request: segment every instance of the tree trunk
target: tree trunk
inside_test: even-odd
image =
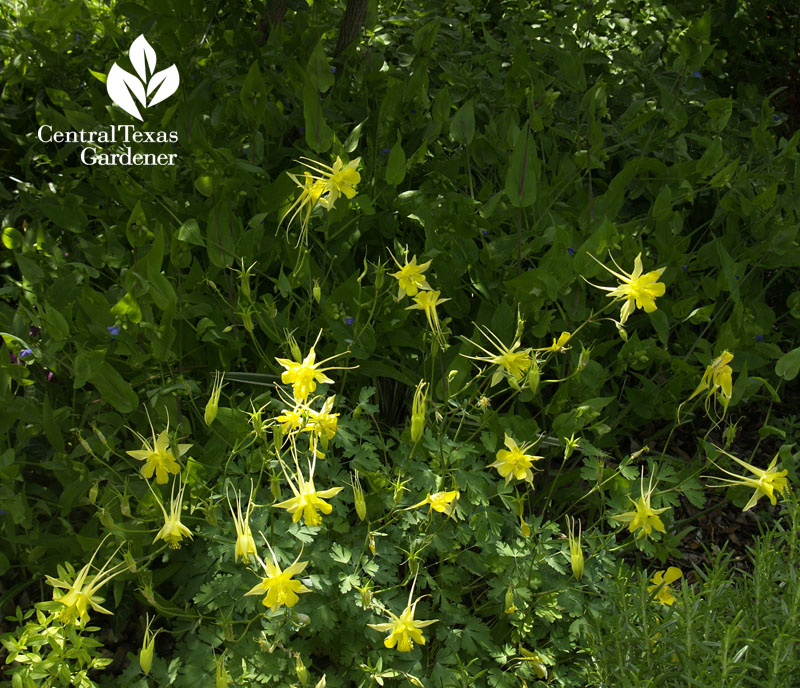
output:
[[[341,23],[334,56],[337,57],[346,49],[359,34],[365,20],[368,0],[348,0],[344,16]]]

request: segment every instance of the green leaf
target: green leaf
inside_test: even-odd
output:
[[[307,79],[304,87],[303,102],[306,142],[315,152],[320,153],[329,150],[333,141],[333,133],[327,124],[323,112],[323,101],[321,93],[311,81]]]
[[[518,133],[506,176],[505,189],[512,205],[516,207],[527,207],[535,202],[537,194],[536,167],[537,156],[534,137],[529,120]]]
[[[388,184],[395,186],[401,183],[405,177],[406,169],[406,157],[401,144],[401,138],[399,133],[388,157],[386,173],[386,180]]]
[[[107,362],[103,362],[99,369],[90,377],[90,381],[94,384],[101,396],[117,410],[121,413],[131,413],[139,406],[139,398],[130,385],[113,366]]]
[[[797,376],[800,371],[800,346],[783,355],[777,362],[775,371],[778,376],[788,381],[792,380]]]
[[[321,40],[316,46],[309,59],[306,70],[307,82],[311,84],[315,90],[321,93],[326,93],[335,82],[328,59],[323,48],[323,43]]]
[[[240,91],[240,98],[244,111],[252,118],[258,120],[263,117],[267,104],[268,96],[264,80],[257,61],[254,61],[249,70],[245,78]]]
[[[201,233],[199,225],[196,219],[192,218],[184,222],[179,229],[178,234],[178,239],[183,242],[205,247],[205,241]]]
[[[463,145],[468,145],[472,142],[475,131],[474,106],[472,99],[458,109],[454,116],[451,124],[450,133],[455,140]]]
[[[135,324],[140,322],[142,318],[141,310],[133,294],[129,292],[111,308],[111,314],[118,319],[122,319],[126,318]]]

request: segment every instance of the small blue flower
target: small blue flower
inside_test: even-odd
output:
[[[19,354],[19,358],[21,359],[25,358],[29,356],[33,356],[33,351],[29,348],[27,348],[22,350]]]
[[[416,114],[416,109],[412,108],[410,110],[411,115],[412,114]]]
[[[486,229],[481,229],[481,233],[485,236],[489,234],[489,231]]]
[[[575,249],[571,247],[570,246],[567,250],[570,256],[574,256],[575,254]]]
[[[346,325],[351,326],[354,324],[354,318],[349,316],[348,316],[344,318],[344,321]]]
[[[695,71],[693,74],[693,76],[697,78],[701,78],[702,77],[702,73],[698,71]]]
[[[759,334],[757,335],[756,336],[756,341],[758,342],[762,342],[764,338],[763,335]]]
[[[735,279],[738,280],[740,279],[740,275],[736,274],[738,275],[735,275]]]
[[[305,135],[305,127],[303,126],[301,126],[299,130],[299,131],[301,135]]]
[[[112,338],[114,338],[119,335],[120,331],[120,330],[119,326],[114,325],[116,326],[107,326],[107,329]]]
[[[5,510],[0,509],[0,515],[6,515],[7,512],[3,511]]]
[[[331,69],[331,73],[335,75],[337,71],[337,68],[334,66],[332,66]]]
[[[388,155],[391,151],[391,147],[387,148],[384,148],[380,150],[380,154],[383,155]]]
[[[780,115],[776,114],[774,114],[773,117],[773,121],[778,122],[776,121],[780,121]]]
[[[688,267],[685,265],[684,265],[681,267],[682,271],[686,272],[688,271]]]

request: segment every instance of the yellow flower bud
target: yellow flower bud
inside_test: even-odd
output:
[[[315,280],[312,290],[312,295],[315,301],[319,304],[321,299],[321,289],[318,283]]]
[[[308,685],[309,680],[308,671],[306,667],[303,662],[302,657],[299,653],[295,657],[296,664],[295,668],[298,679],[303,686]]]
[[[96,481],[91,487],[88,494],[88,499],[91,504],[95,504],[98,493],[99,487]]]
[[[416,388],[412,404],[411,425],[411,437],[413,442],[418,442],[422,436],[425,427],[426,405],[426,397],[425,390],[426,382],[420,381]]]
[[[578,521],[578,533],[576,538],[574,531],[575,520],[567,516],[568,535],[568,539],[570,551],[570,561],[573,574],[576,580],[580,581],[584,572],[584,557],[581,547],[581,525]]]
[[[289,349],[292,356],[295,361],[300,362],[303,360],[302,352],[299,346],[293,336],[287,332],[287,337]]]
[[[514,603],[514,597],[513,588],[509,587],[506,592],[504,602],[504,610],[507,615],[516,611],[516,607]]]
[[[358,517],[362,521],[366,518],[366,507],[363,489],[358,478],[358,472],[356,471],[354,476],[352,476],[351,481],[353,491],[355,507]]]
[[[280,477],[276,474],[272,474],[270,481],[270,490],[272,495],[274,499],[279,500],[281,496]]]
[[[530,366],[527,373],[526,384],[529,390],[535,393],[539,385],[541,374],[541,370],[537,359],[534,355],[531,359]]]
[[[225,651],[221,656],[215,659],[216,665],[216,675],[215,688],[228,688],[229,683],[227,673],[224,662],[225,658]]]
[[[577,367],[577,371],[579,372],[583,370],[587,366],[590,359],[590,349],[584,348],[582,344],[581,347],[582,348]]]
[[[210,398],[205,408],[204,419],[207,426],[210,426],[213,422],[217,415],[219,400],[224,378],[224,373],[220,375],[218,371],[215,374],[215,378]]]
[[[139,661],[141,670],[145,675],[149,674],[153,659],[155,638],[161,629],[158,629],[154,634],[150,630],[150,620],[148,615],[146,618],[146,627],[142,647],[139,654]]]

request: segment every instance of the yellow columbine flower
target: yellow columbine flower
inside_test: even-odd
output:
[[[302,551],[291,565],[285,570],[281,570],[274,552],[267,541],[268,546],[274,562],[258,560],[267,575],[261,581],[245,594],[245,596],[266,594],[261,603],[273,611],[282,606],[293,607],[299,600],[298,594],[310,592],[300,581],[292,580],[293,576],[300,574],[309,563],[299,561]]]
[[[415,642],[420,645],[425,645],[425,639],[420,629],[437,622],[438,619],[422,621],[414,620],[414,612],[419,599],[407,607],[399,617],[386,609],[393,622],[378,624],[367,624],[369,628],[382,632],[392,631],[384,641],[384,646],[390,649],[396,646],[399,652],[408,652],[412,650]]]
[[[126,562],[121,562],[111,568],[107,568],[110,562],[121,546],[117,548],[106,563],[97,574],[89,575],[89,570],[102,543],[101,541],[88,563],[75,576],[75,570],[70,563],[66,563],[65,567],[57,566],[59,577],[45,576],[47,583],[55,588],[53,592],[53,599],[65,606],[59,613],[60,620],[66,624],[78,624],[78,617],[84,623],[89,621],[88,607],[91,606],[93,610],[106,614],[113,614],[99,604],[105,600],[96,594],[105,584],[128,568]],[[59,592],[62,588],[67,592]],[[73,582],[68,581],[74,576]]]
[[[505,445],[508,449],[502,449],[497,452],[497,460],[488,466],[497,468],[501,477],[505,478],[506,486],[510,481],[512,477],[518,480],[525,480],[532,483],[533,473],[531,469],[533,462],[543,459],[543,456],[529,455],[525,453],[534,443],[523,443],[520,447],[506,432],[505,437]]]
[[[326,194],[319,200],[326,209],[331,209],[342,193],[349,199],[355,198],[356,192],[354,188],[361,180],[360,173],[356,170],[360,162],[360,157],[353,160],[344,167],[341,159],[338,155],[332,167],[311,160],[320,169],[315,169],[311,164],[303,163],[308,167],[322,175],[318,179],[322,181]]]
[[[323,521],[317,510],[325,514],[331,514],[332,506],[323,500],[337,495],[343,488],[336,487],[317,492],[313,483],[313,475],[307,482],[299,472],[296,477],[297,481],[297,486],[289,480],[290,487],[295,497],[273,505],[278,508],[284,508],[293,515],[293,522],[298,522],[302,516],[306,526],[318,526]]]
[[[430,260],[418,266],[416,254],[409,262],[406,257],[406,263],[402,267],[395,259],[395,263],[401,269],[397,272],[391,274],[398,282],[398,300],[402,299],[405,294],[411,297],[415,297],[420,290],[431,290],[424,276],[424,272],[428,269],[431,264]]]
[[[570,340],[572,335],[568,332],[562,332],[558,339],[553,338],[553,343],[551,346],[542,348],[535,350],[540,351],[558,353],[564,353],[567,349],[566,345]]]
[[[311,432],[315,439],[321,439],[324,449],[328,442],[335,436],[338,426],[338,413],[331,413],[335,399],[335,395],[326,399],[320,411],[310,410],[305,430]]]
[[[253,507],[252,500],[252,496],[253,486],[251,481],[251,488],[250,495],[244,516],[242,513],[240,496],[237,490],[236,501],[237,507],[235,512],[234,512],[226,490],[226,498],[234,520],[234,524],[237,537],[235,545],[235,564],[241,558],[244,563],[248,564],[250,560],[250,555],[257,555],[257,549],[249,524],[249,518]]]
[[[301,222],[301,230],[297,245],[306,240],[309,221],[312,210],[325,192],[325,186],[323,182],[316,180],[308,171],[304,171],[304,179],[302,182],[294,174],[287,172],[288,175],[301,190],[301,194],[293,203],[283,216],[281,222],[290,212],[294,211],[287,225],[287,232],[298,213],[302,213],[300,220]]]
[[[651,483],[645,493],[643,486],[643,475],[641,488],[642,492],[638,500],[634,501],[629,496],[628,499],[635,505],[635,511],[623,513],[610,518],[629,524],[628,528],[631,533],[638,531],[637,538],[645,537],[651,533],[653,529],[659,532],[666,532],[664,525],[658,516],[669,508],[653,509],[650,504],[653,488]]]
[[[637,308],[642,308],[648,313],[658,310],[654,300],[665,294],[665,285],[657,281],[666,268],[661,268],[642,275],[643,267],[640,252],[635,259],[633,272],[629,274],[624,271],[614,262],[620,273],[616,272],[599,263],[622,282],[618,287],[596,287],[609,292],[608,296],[625,300],[621,310],[621,316],[620,323],[624,325],[631,313]]]
[[[706,411],[708,414],[708,407],[711,399],[716,392],[722,399],[723,405],[723,415],[727,410],[732,394],[732,369],[728,364],[733,360],[734,355],[725,349],[720,356],[713,360],[704,373],[700,383],[687,402],[708,388],[705,404]]]
[[[314,392],[318,383],[325,383],[330,384],[334,382],[324,374],[326,371],[340,369],[335,367],[325,368],[319,368],[322,364],[337,357],[339,354],[319,362],[315,362],[316,355],[314,348],[317,342],[315,342],[306,358],[301,362],[292,361],[288,359],[276,358],[277,362],[286,369],[281,375],[281,379],[284,384],[292,384],[294,399],[299,402],[305,402],[309,395]]]
[[[414,509],[429,504],[430,506],[429,511],[433,510],[451,516],[456,506],[455,502],[459,499],[461,493],[457,490],[452,491],[447,491],[432,493],[428,493],[425,499],[406,509]]]
[[[526,372],[531,365],[530,349],[517,350],[520,345],[520,340],[516,339],[509,348],[489,329],[476,325],[477,329],[497,348],[497,353],[486,349],[465,337],[465,339],[485,353],[487,355],[478,357],[461,355],[468,359],[486,362],[498,366],[498,370],[492,375],[491,386],[496,385],[505,374],[517,389]]]
[[[436,309],[437,306],[450,300],[450,298],[440,299],[441,291],[422,291],[417,293],[414,299],[415,303],[405,309],[416,309],[424,311],[431,329],[436,337],[443,343],[443,337]]]
[[[175,498],[174,493],[175,481],[173,481],[171,489],[170,508],[169,514],[165,511],[163,504],[154,492],[153,493],[165,519],[165,523],[159,531],[154,539],[154,543],[160,539],[164,540],[172,550],[180,548],[180,541],[185,537],[193,539],[191,532],[180,520],[184,490],[186,485],[179,487],[177,498]]]
[[[170,449],[170,445],[167,428],[156,438],[151,424],[151,430],[154,439],[152,444],[137,432],[132,430],[142,442],[143,446],[142,450],[130,450],[125,452],[130,456],[138,460],[142,460],[146,462],[141,471],[142,476],[146,479],[152,478],[155,472],[157,484],[165,484],[168,480],[168,474],[178,474],[180,469],[177,458]],[[192,444],[178,444],[178,457],[182,456],[191,448]]]
[[[755,489],[754,493],[743,509],[744,512],[752,508],[762,496],[767,496],[773,506],[776,502],[775,491],[782,495],[788,493],[788,482],[787,478],[788,470],[779,471],[775,470],[778,459],[777,453],[766,469],[760,469],[732,455],[718,447],[715,447],[721,452],[735,461],[755,475],[756,477],[739,476],[724,469],[719,469],[737,479],[716,478],[724,483],[723,485],[709,485],[713,487],[726,487],[730,485],[741,485]]]
[[[652,585],[648,587],[648,592],[652,592],[657,589],[659,591],[655,594],[655,598],[665,605],[670,605],[674,604],[675,600],[669,585],[682,577],[682,573],[680,569],[676,567],[670,567],[666,570],[657,571],[651,579]]]

